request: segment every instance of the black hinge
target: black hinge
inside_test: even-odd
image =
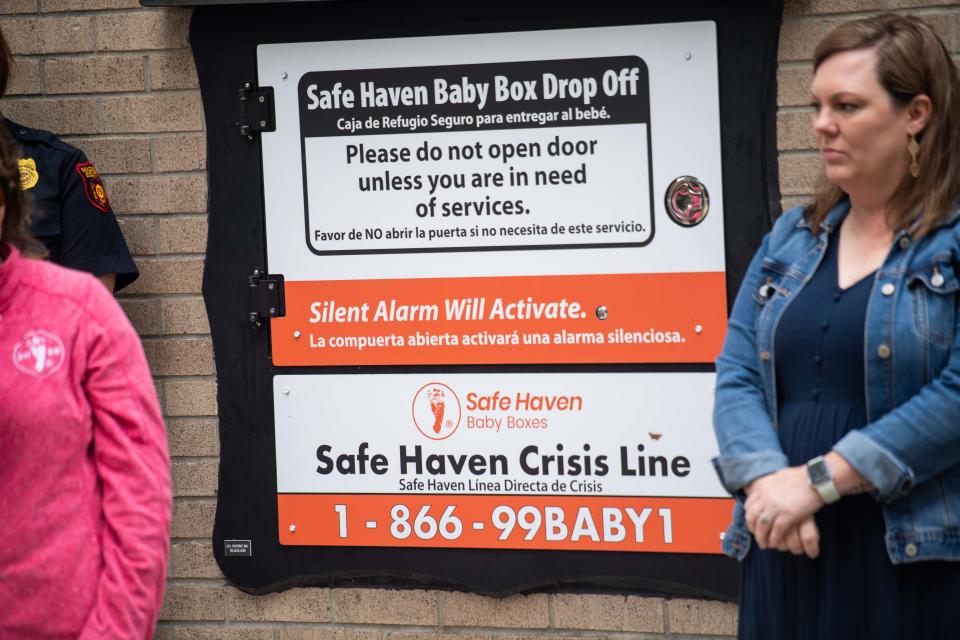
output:
[[[275,131],[273,87],[255,87],[249,82],[243,85],[239,90],[240,112],[240,119],[237,123],[241,134],[249,141],[254,141],[254,133]]]
[[[255,268],[248,280],[251,296],[251,309],[248,314],[249,321],[254,328],[262,328],[265,318],[283,317],[285,315],[284,280],[282,275],[265,274],[262,269]]]

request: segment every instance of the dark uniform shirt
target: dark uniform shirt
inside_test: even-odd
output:
[[[19,162],[21,187],[32,199],[35,208],[30,232],[46,245],[51,260],[67,267],[88,272],[95,275],[116,274],[115,290],[120,290],[140,276],[111,208],[103,183],[95,168],[82,151],[63,142],[50,132],[25,127],[6,119],[7,128],[21,149]]]

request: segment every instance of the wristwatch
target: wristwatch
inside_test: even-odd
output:
[[[841,496],[837,490],[832,478],[829,468],[826,464],[823,456],[817,456],[808,462],[806,466],[810,484],[819,494],[825,504],[830,504],[839,500]]]

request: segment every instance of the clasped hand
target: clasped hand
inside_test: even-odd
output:
[[[746,489],[747,497],[745,504],[747,526],[761,549],[776,549],[782,551],[789,551],[795,555],[804,554],[811,558],[818,557],[820,536],[813,514],[824,505],[820,496],[809,483],[806,468],[800,466],[785,468],[754,480]]]

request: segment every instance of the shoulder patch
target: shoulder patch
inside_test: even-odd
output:
[[[37,185],[39,178],[35,160],[32,158],[22,158],[18,160],[20,184],[21,189],[25,191],[31,189]]]
[[[85,195],[94,207],[105,213],[109,211],[110,205],[103,183],[92,162],[86,162],[76,164],[76,171],[80,176],[83,183]]]

